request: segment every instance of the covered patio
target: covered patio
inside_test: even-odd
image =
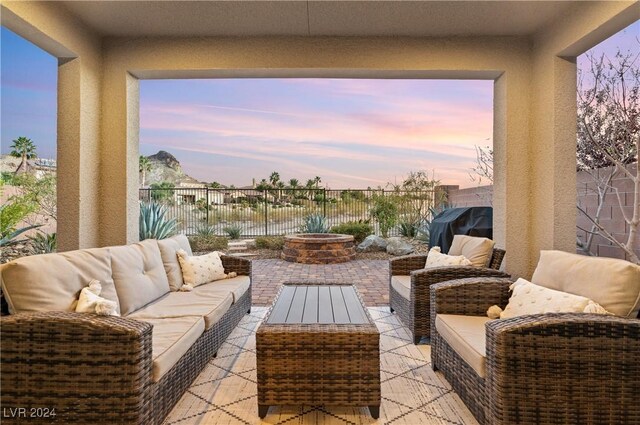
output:
[[[530,279],[543,249],[576,252],[576,57],[640,18],[639,1],[469,1],[449,2],[361,1],[357,2],[287,1],[118,2],[114,1],[4,1],[1,6],[1,24],[58,58],[58,252],[132,244],[139,240],[139,82],[146,79],[235,78],[311,78],[481,79],[494,81],[494,231],[495,246],[507,251],[501,270],[514,277]],[[351,299],[363,321],[380,332],[382,400],[379,422],[357,407],[335,411],[319,405],[272,408],[266,423],[379,423],[400,424],[435,423],[473,424],[477,421],[442,374],[431,369],[432,354],[430,344],[413,345],[411,331],[388,308],[389,267],[385,262],[364,262],[332,268],[291,265],[273,260],[250,261],[226,258],[223,272],[250,279],[243,292],[229,291],[226,299],[228,312],[216,316],[222,325],[210,327],[211,315],[180,324],[189,331],[201,326],[184,358],[172,360],[188,373],[172,370],[158,381],[147,382],[152,374],[160,374],[155,365],[120,364],[132,389],[128,394],[108,394],[126,405],[126,423],[263,423],[256,413],[256,382],[261,380],[256,362],[256,332],[280,284],[291,280],[356,283],[367,308],[360,313],[356,298]],[[116,330],[105,347],[131,338],[141,359],[151,356],[151,333],[169,313],[152,326],[113,321]],[[86,328],[99,324],[91,339],[104,332],[104,325],[87,319]],[[355,324],[347,340],[367,333]],[[79,338],[73,325],[65,336],[70,342]],[[128,307],[134,314],[150,300]],[[345,360],[361,348],[345,349]],[[206,345],[205,337],[216,343],[216,351]],[[105,375],[105,395],[113,375]],[[166,394],[155,387],[167,386]],[[139,273],[147,274],[146,263]]]

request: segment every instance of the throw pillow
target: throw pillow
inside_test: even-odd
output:
[[[467,266],[472,265],[471,261],[470,261],[462,255],[458,256],[454,256],[441,253],[441,247],[436,246],[429,249],[427,258],[424,269],[428,269],[437,267],[450,266]]]
[[[177,253],[178,258],[182,272],[184,284],[180,289],[182,291],[188,291],[199,285],[218,280],[229,278],[235,276],[235,273],[229,275],[225,274],[224,269],[219,252],[215,251],[205,255],[195,256],[189,256],[184,249],[179,249]]]
[[[534,284],[524,279],[520,278],[511,285],[512,294],[506,307],[498,316],[503,319],[525,315],[549,313],[580,313],[611,314],[598,304],[588,298],[551,289]],[[487,311],[488,317],[496,318],[498,312],[499,306],[493,306]]]
[[[97,280],[92,280],[89,285],[81,290],[75,311],[83,313],[96,313],[100,315],[120,316],[117,312],[117,304],[113,301],[100,297],[102,290],[102,284]]]

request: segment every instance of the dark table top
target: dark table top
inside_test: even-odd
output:
[[[369,320],[354,287],[349,285],[284,285],[267,321],[270,324],[368,324]]]

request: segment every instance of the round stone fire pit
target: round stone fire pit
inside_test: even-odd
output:
[[[287,261],[308,264],[331,264],[348,262],[355,258],[355,248],[354,237],[350,235],[315,233],[308,233],[285,236],[284,241],[284,248],[282,254],[282,258]]]

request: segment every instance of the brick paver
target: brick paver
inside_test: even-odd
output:
[[[383,306],[389,304],[388,278],[388,260],[355,260],[347,263],[324,265],[312,265],[289,262],[277,259],[252,260],[252,304],[258,306],[270,306],[281,284],[285,282],[306,281],[329,282],[342,282],[354,284],[357,288],[367,306]]]

